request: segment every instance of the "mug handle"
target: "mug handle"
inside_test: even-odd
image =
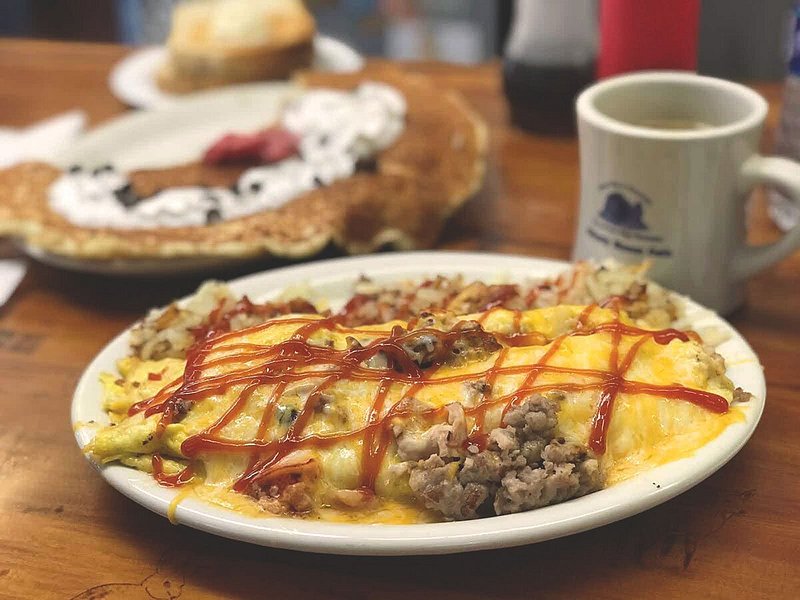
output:
[[[744,163],[741,173],[741,190],[744,194],[760,183],[775,186],[786,192],[794,203],[800,206],[800,163],[785,158],[754,155]],[[798,224],[775,243],[758,246],[744,246],[735,253],[731,268],[733,279],[743,280],[748,278],[790,254],[794,250],[800,246],[800,224]]]

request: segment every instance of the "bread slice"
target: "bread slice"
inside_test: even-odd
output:
[[[186,93],[201,89],[245,82],[288,78],[294,71],[309,66],[313,55],[314,19],[300,0],[196,0],[178,5],[174,11],[171,31],[167,43],[169,56],[157,74],[157,83],[163,90],[173,93]]]

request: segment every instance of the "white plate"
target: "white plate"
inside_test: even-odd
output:
[[[174,102],[186,96],[170,94],[159,89],[156,83],[156,74],[161,64],[166,60],[167,50],[164,46],[152,46],[135,50],[117,63],[113,68],[109,76],[109,86],[113,94],[124,103],[137,108],[150,108],[163,106]],[[336,39],[321,34],[314,37],[314,52],[312,68],[323,71],[340,72],[358,71],[363,65],[364,61],[362,56],[348,45]]]
[[[766,390],[761,365],[751,348],[727,322],[691,301],[686,311],[692,325],[701,328],[714,324],[730,335],[717,349],[728,361],[728,374],[734,383],[755,395],[745,407],[746,421],[732,425],[690,458],[664,465],[615,486],[567,502],[527,512],[462,522],[409,525],[363,525],[319,522],[277,517],[251,518],[189,498],[177,506],[176,517],[181,524],[230,538],[273,547],[316,552],[361,555],[441,554],[505,547],[544,541],[598,527],[638,513],[666,501],[692,487],[720,468],[741,449],[755,429],[764,407]],[[290,285],[309,284],[315,292],[330,299],[334,308],[352,293],[352,285],[362,273],[382,282],[439,274],[458,274],[487,281],[503,278],[512,282],[552,275],[568,267],[566,263],[540,259],[473,253],[419,252],[328,260],[253,275],[232,281],[233,290],[260,299],[269,299]],[[102,391],[98,379],[100,373],[114,370],[116,360],[128,353],[128,331],[123,332],[100,353],[85,371],[75,392],[72,408],[72,426],[92,420],[108,422],[101,408]],[[127,467],[112,465],[98,469],[104,478],[120,492],[153,511],[165,516],[176,490],[160,487],[149,475]],[[77,443],[83,448],[93,436],[89,429],[77,427]]]
[[[207,147],[222,135],[231,131],[248,132],[263,128],[275,122],[286,103],[302,92],[299,87],[287,82],[267,82],[240,85],[205,91],[187,96],[180,101],[157,109],[125,113],[91,130],[54,158],[56,164],[64,168],[74,163],[91,166],[109,163],[124,171],[146,168],[161,168],[199,160]]]
[[[52,159],[56,165],[66,169],[73,164],[93,166],[109,163],[124,171],[146,168],[161,168],[198,160],[213,141],[229,131],[253,131],[264,127],[277,119],[284,104],[301,92],[300,88],[287,82],[270,82],[233,86],[194,94],[163,108],[124,114],[90,131]],[[252,258],[198,257],[96,260],[62,256],[19,242],[19,248],[36,260],[60,268],[96,274],[127,276],[158,276],[189,273],[227,267],[253,260]]]
[[[230,268],[254,259],[236,259],[221,257],[182,257],[163,259],[139,259],[135,258],[127,259],[122,258],[103,260],[79,258],[52,253],[36,246],[29,245],[23,240],[15,240],[16,247],[33,259],[47,265],[66,270],[97,275],[129,277],[163,277],[208,272]]]

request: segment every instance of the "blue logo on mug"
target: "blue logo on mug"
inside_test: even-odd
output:
[[[647,230],[648,228],[643,219],[643,201],[628,200],[620,189],[612,191],[606,195],[604,205],[599,216],[604,220],[613,225],[627,229],[638,230]]]
[[[595,242],[607,247],[614,252],[641,256],[668,257],[672,255],[672,250],[665,245],[663,237],[657,232],[651,231],[645,220],[646,207],[652,206],[652,200],[634,187],[616,182],[608,182],[599,187],[599,200],[603,205],[585,231]]]

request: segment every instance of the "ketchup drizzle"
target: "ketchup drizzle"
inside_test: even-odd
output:
[[[154,477],[159,484],[166,487],[179,487],[189,483],[193,476],[194,472],[192,465],[189,465],[178,473],[170,475],[166,474],[163,469],[163,460],[159,454],[153,454],[151,464]]]
[[[534,365],[505,366],[509,348],[525,334],[519,332],[522,314],[514,313],[515,334],[496,337],[504,343],[492,365],[483,372],[432,378],[438,367],[423,370],[406,354],[402,343],[422,334],[435,337],[439,343],[449,348],[462,332],[421,329],[411,332],[396,325],[388,335],[382,333],[366,346],[343,350],[308,343],[313,334],[321,330],[377,335],[374,331],[341,327],[342,315],[324,318],[298,317],[271,320],[248,329],[214,335],[210,333],[188,352],[185,374],[163,388],[156,396],[133,405],[129,413],[161,414],[157,431],[159,436],[178,414],[181,403],[197,401],[225,391],[236,384],[244,386],[235,400],[215,423],[182,443],[182,454],[191,459],[202,453],[224,452],[250,454],[248,467],[233,488],[241,492],[270,478],[271,474],[287,467],[279,463],[295,450],[327,447],[354,439],[362,442],[360,487],[371,492],[391,440],[391,420],[413,415],[427,421],[445,418],[446,407],[420,409],[407,401],[425,386],[457,382],[483,381],[488,385],[475,405],[464,410],[475,422],[467,441],[482,448],[486,445],[485,417],[489,407],[503,406],[503,414],[530,394],[554,391],[597,391],[600,397],[592,420],[588,446],[599,455],[604,453],[615,401],[619,393],[649,395],[689,402],[720,415],[728,411],[728,402],[719,395],[678,385],[661,386],[624,378],[642,345],[650,339],[663,346],[676,339],[684,342],[699,339],[696,334],[672,329],[649,331],[620,322],[620,298],[606,302],[615,315],[614,320],[591,327],[586,324],[597,305],[587,306],[578,317],[575,329],[553,339],[548,349]],[[348,431],[324,434],[306,433],[323,391],[344,378],[378,382],[365,423]],[[608,332],[612,338],[607,369],[579,369],[547,364],[557,355],[566,338]],[[309,382],[315,386],[287,431],[276,439],[265,439],[278,401],[289,383]],[[219,432],[243,411],[252,393],[262,385],[275,385],[267,400],[254,440],[226,439]],[[237,340],[244,334],[290,324],[301,325],[289,339],[269,347]],[[176,486],[185,484],[193,474],[191,463],[180,475],[164,475],[160,456],[153,455],[153,473],[161,485]],[[492,390],[499,375],[525,374],[522,384],[510,394],[498,396]],[[537,384],[541,373],[563,373],[582,377],[583,381]],[[200,378],[207,368],[246,363],[250,365],[224,374]],[[388,360],[389,370],[364,367],[363,362],[382,352]],[[385,402],[395,384],[404,387],[400,400],[386,409]],[[634,340],[623,357],[619,356],[624,338]],[[485,322],[493,308],[479,319]]]

